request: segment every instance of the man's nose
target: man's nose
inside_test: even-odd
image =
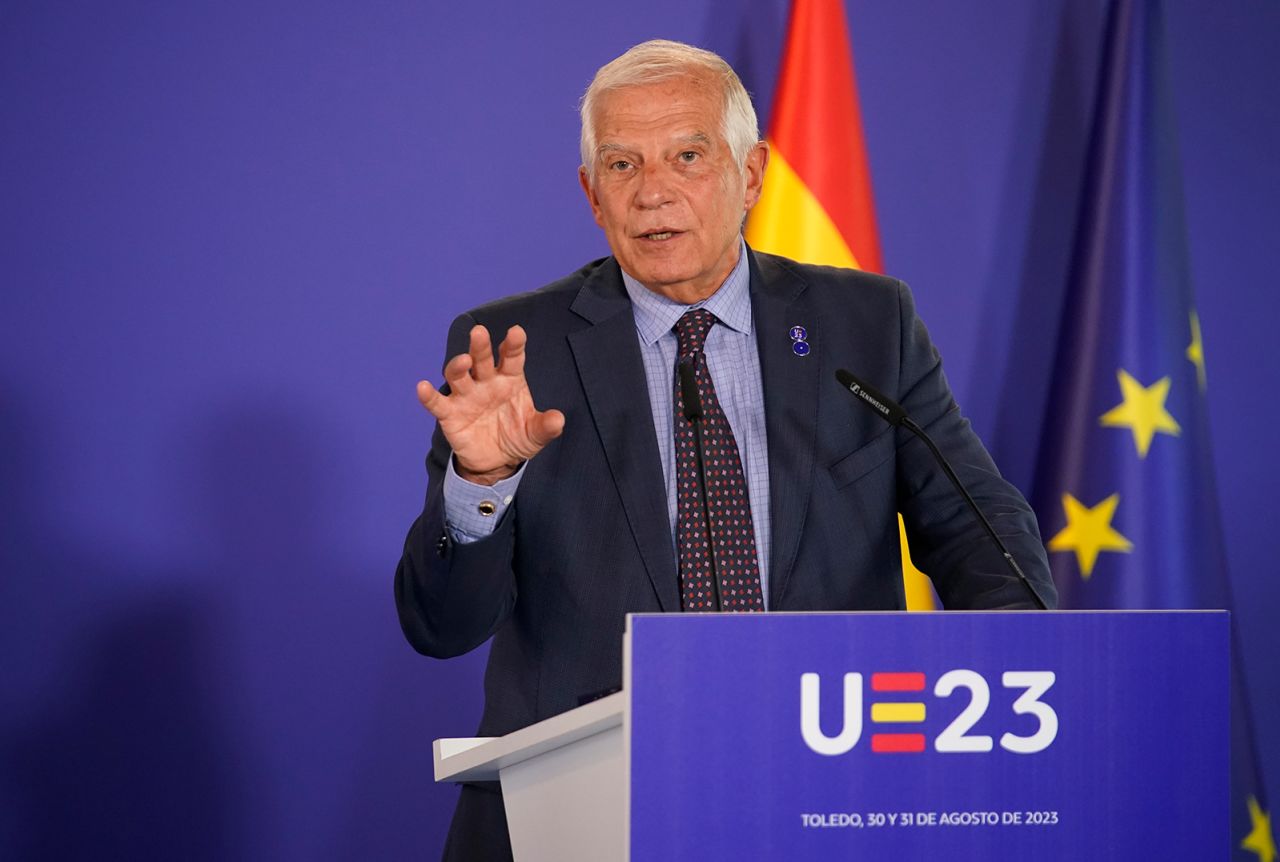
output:
[[[648,209],[658,208],[674,200],[674,178],[669,167],[661,163],[650,163],[641,168],[640,175],[640,182],[636,197],[636,202],[640,207]]]

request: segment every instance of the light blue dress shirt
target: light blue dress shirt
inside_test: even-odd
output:
[[[746,249],[742,242],[737,264],[718,290],[704,301],[688,307],[648,290],[624,272],[623,281],[632,302],[636,331],[645,370],[654,428],[666,484],[673,555],[675,551],[677,508],[674,439],[674,379],[678,340],[672,328],[690,308],[704,307],[719,320],[708,334],[704,348],[711,379],[738,446],[748,488],[763,596],[768,605],[768,566],[771,544],[771,522],[764,395],[758,350],[753,325]],[[470,483],[456,475],[451,457],[444,481],[446,521],[456,542],[475,541],[489,535],[513,500],[524,469],[491,487]],[[492,515],[480,514],[482,503],[492,504]]]

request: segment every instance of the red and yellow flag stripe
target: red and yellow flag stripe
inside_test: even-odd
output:
[[[746,238],[752,248],[806,262],[881,272],[882,263],[851,48],[842,0],[794,0],[767,137],[771,150],[762,196],[747,219]],[[908,608],[929,610],[936,606],[928,581],[911,563],[900,518],[900,533]]]

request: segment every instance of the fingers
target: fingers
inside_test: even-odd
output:
[[[523,328],[517,325],[510,328],[498,349],[499,362],[495,367],[492,342],[487,329],[481,325],[476,325],[470,330],[468,355],[471,361],[469,368],[471,379],[482,382],[489,379],[499,373],[515,376],[523,372],[524,359],[527,336]]]
[[[472,361],[472,374],[475,380],[483,381],[493,377],[496,373],[493,357],[492,345],[488,330],[483,325],[475,325],[470,331],[469,354]]]
[[[525,358],[525,349],[527,342],[527,334],[521,326],[517,325],[509,329],[499,348],[499,361],[498,372],[510,376],[517,376],[523,373]]]
[[[475,383],[470,373],[473,366],[472,355],[463,353],[454,357],[445,365],[444,376],[453,394],[466,395],[474,389]]]
[[[487,327],[478,325],[470,329],[468,351],[455,356],[445,365],[444,374],[450,393],[447,397],[426,380],[418,382],[417,389],[419,400],[438,420],[453,412],[452,396],[467,397],[476,391],[491,392],[492,388],[485,384],[499,374],[505,377],[522,377],[526,353],[527,335],[522,326],[511,326],[498,349],[498,363],[495,367],[492,342]],[[563,428],[564,417],[558,410],[535,414],[527,423],[526,432],[536,439],[539,448],[559,436]],[[524,390],[527,401],[527,387],[518,387],[516,391]],[[501,386],[498,391],[507,392],[509,387]]]

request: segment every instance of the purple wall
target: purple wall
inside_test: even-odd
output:
[[[398,634],[390,583],[404,531],[421,503],[429,422],[413,396],[413,381],[438,370],[446,325],[457,311],[488,298],[542,284],[605,250],[576,184],[576,98],[597,66],[636,41],[658,35],[704,43],[735,61],[767,114],[786,3],[651,2],[642,16],[578,0],[557,4],[272,3],[18,2],[0,11],[0,267],[0,656],[0,856],[272,859],[433,858],[457,791],[431,785],[430,739],[471,733],[478,715],[481,654],[443,664],[415,656]],[[1010,411],[1002,384],[1060,291],[1099,50],[1101,2],[849,4],[887,267],[913,284],[961,399],[1015,481],[1026,484],[1036,427]],[[1253,393],[1280,376],[1270,258],[1280,226],[1280,103],[1275,98],[1280,7],[1263,0],[1171,6],[1169,14],[1194,271],[1207,347],[1220,480],[1242,633],[1272,800],[1280,798],[1280,631],[1269,619],[1280,602],[1267,530],[1280,477],[1268,438],[1280,410]],[[1044,392],[1017,393],[1032,408]]]

